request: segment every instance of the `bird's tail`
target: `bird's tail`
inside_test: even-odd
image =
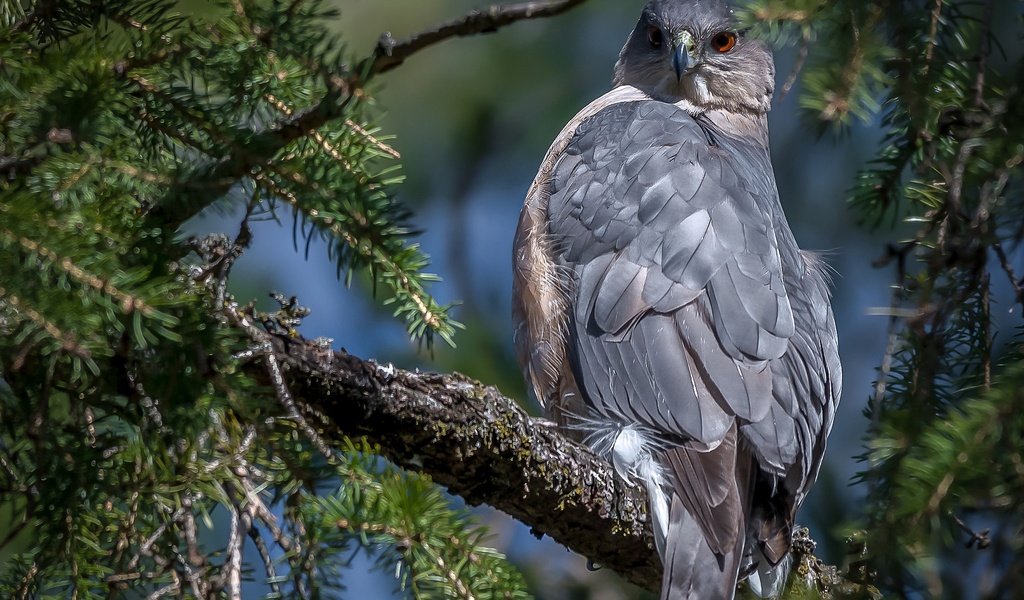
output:
[[[684,507],[678,496],[673,496],[669,517],[670,521],[665,542],[663,561],[664,567],[660,600],[733,600],[744,547],[743,536],[737,536],[732,548],[721,554],[714,552],[708,542],[699,523]]]

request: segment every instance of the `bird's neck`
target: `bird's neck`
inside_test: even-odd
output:
[[[646,99],[651,99],[672,104],[696,118],[700,117],[709,122],[716,133],[758,145],[767,151],[769,142],[767,116],[765,112],[744,107],[732,108],[719,107],[713,108],[698,105],[676,94],[669,94],[646,91],[631,84],[624,84],[618,86],[590,106],[599,105],[603,107],[610,103]]]
[[[767,116],[765,113],[746,111],[737,111],[721,109],[702,109],[684,99],[674,103],[694,117],[701,117],[712,125],[716,132],[734,138],[752,141],[767,149],[769,145]]]

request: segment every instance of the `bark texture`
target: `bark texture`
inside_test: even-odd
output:
[[[546,535],[604,568],[611,569],[638,586],[657,592],[661,579],[661,565],[655,550],[647,509],[647,495],[644,489],[620,478],[609,463],[545,423],[530,417],[515,401],[502,395],[498,390],[457,374],[410,372],[330,349],[329,345],[292,337],[268,336],[292,397],[308,422],[330,435],[362,436],[380,445],[383,455],[400,466],[426,474],[473,505],[487,504],[530,526],[536,536]],[[786,597],[855,598],[879,598],[875,589],[862,583],[871,577],[856,570],[864,545],[851,544],[851,569],[846,574],[814,557],[815,544],[804,528],[795,531],[793,550],[794,566]],[[273,378],[255,362],[251,368]]]
[[[584,447],[531,418],[521,407],[495,389],[456,374],[449,375],[403,371],[307,342],[277,339],[273,343],[293,396],[307,418],[317,426],[352,436],[363,436],[381,446],[383,454],[398,465],[425,473],[471,504],[488,504],[531,526],[536,535],[546,535],[642,587],[656,591],[660,581],[661,566],[654,549],[644,489],[620,479],[609,464]]]

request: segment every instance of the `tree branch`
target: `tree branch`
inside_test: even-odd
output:
[[[490,504],[532,527],[538,536],[545,534],[644,588],[658,589],[661,571],[648,521],[646,492],[618,478],[610,464],[549,428],[536,425],[521,407],[492,387],[486,387],[463,376],[415,373],[378,365],[313,343],[273,338],[275,353],[286,374],[293,397],[311,422],[346,435],[363,436],[380,445],[382,453],[396,464],[425,473],[471,504]],[[261,369],[257,361],[250,368]]]
[[[377,74],[389,71],[399,66],[414,53],[448,39],[495,32],[502,27],[523,20],[555,16],[565,12],[585,2],[587,0],[553,0],[544,2],[538,1],[504,5],[493,5],[485,9],[473,11],[462,17],[420,32],[402,41],[396,41],[389,32],[382,35],[372,56],[362,66],[369,66],[371,72]]]
[[[399,465],[426,474],[473,505],[487,504],[530,526],[536,536],[546,535],[603,567],[614,570],[630,582],[656,592],[661,583],[661,565],[655,550],[647,510],[648,497],[642,488],[619,478],[610,464],[582,446],[531,418],[518,404],[494,389],[457,374],[412,373],[332,350],[326,344],[283,336],[267,336],[296,404],[311,424],[335,435],[362,436],[379,445],[383,455]],[[814,557],[814,544],[804,528],[795,532],[793,548],[794,568],[790,588],[814,588],[822,598],[873,598],[874,590]],[[272,377],[257,360],[247,366],[255,375],[268,382]]]

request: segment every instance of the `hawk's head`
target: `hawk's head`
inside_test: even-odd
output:
[[[736,29],[731,9],[721,0],[649,0],[642,13],[638,23],[623,48],[615,68],[614,83],[632,85],[668,102],[684,99],[702,110],[720,109],[759,113],[768,112],[774,87],[774,66],[771,53],[764,43],[746,37]]]

